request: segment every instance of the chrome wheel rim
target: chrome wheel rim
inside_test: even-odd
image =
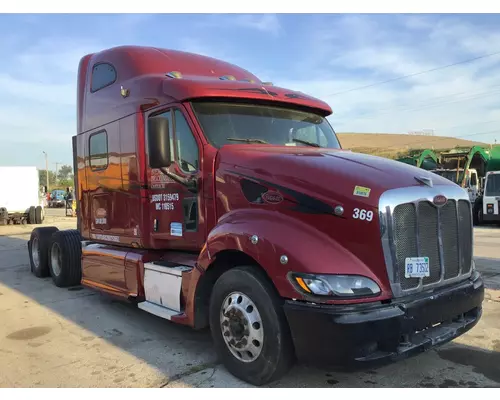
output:
[[[39,267],[40,260],[39,249],[39,242],[38,238],[34,237],[32,243],[32,257],[33,263],[36,269],[40,268]]]
[[[225,298],[220,310],[220,321],[221,331],[226,345],[233,355],[238,360],[246,363],[255,361],[261,353],[264,342],[264,330],[261,316],[256,306],[249,297],[240,292],[232,292]]]
[[[52,271],[55,276],[59,276],[61,272],[61,251],[60,247],[57,243],[53,243],[51,250],[51,265]]]

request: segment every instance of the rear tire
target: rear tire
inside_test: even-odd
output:
[[[32,205],[29,209],[28,216],[28,223],[31,224],[35,224],[36,222],[36,208],[33,206]]]
[[[79,285],[81,281],[81,237],[78,230],[66,230],[53,233],[49,254],[49,263],[50,271],[54,284],[59,287],[66,287]]]
[[[40,224],[42,223],[44,219],[43,210],[41,206],[37,206],[35,210],[35,222],[36,224]]]
[[[254,385],[260,386],[280,378],[288,371],[293,364],[295,358],[293,345],[288,325],[282,307],[282,301],[264,275],[255,267],[243,266],[230,269],[221,275],[215,284],[211,296],[209,318],[212,335],[216,352],[227,369],[236,377]]]
[[[49,276],[49,249],[51,242],[51,238],[54,233],[58,231],[58,228],[54,227],[39,227],[34,229],[33,230],[28,245],[30,262],[31,272],[36,276],[40,278]]]
[[[483,215],[483,204],[482,199],[477,199],[474,204],[473,209],[473,225],[475,226],[479,226],[484,224]]]

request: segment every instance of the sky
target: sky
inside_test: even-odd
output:
[[[49,168],[55,170],[55,163],[72,164],[71,138],[76,132],[76,74],[80,58],[89,53],[124,44],[155,46],[199,53],[234,63],[252,72],[262,80],[318,97],[329,104],[335,113],[328,119],[337,132],[395,133],[432,129],[437,134],[493,143],[496,138],[500,142],[500,53],[469,62],[465,61],[500,51],[500,15],[434,14],[260,14],[250,15],[196,14],[172,15],[124,14],[120,15],[78,14],[56,15],[2,14],[0,18],[0,50],[3,55],[0,65],[0,121],[1,165],[35,165],[45,169],[44,150],[48,155]],[[430,72],[420,73],[455,63],[460,64]]]

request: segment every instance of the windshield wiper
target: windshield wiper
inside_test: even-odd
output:
[[[240,141],[250,143],[257,143],[268,144],[268,142],[264,140],[255,138],[228,138],[225,140],[236,141]]]
[[[292,139],[295,143],[296,142],[300,143],[314,147],[322,147],[319,144],[302,140],[300,139],[294,139],[296,138]]]

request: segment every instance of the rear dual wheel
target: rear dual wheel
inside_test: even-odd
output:
[[[59,287],[66,287],[79,285],[81,280],[81,237],[78,230],[65,230],[56,232],[52,237],[51,245],[49,253],[50,257],[49,268],[54,284]]]
[[[36,206],[31,206],[28,212],[28,223],[31,224],[40,224],[42,223],[44,219],[44,215],[43,208],[40,206],[34,207]]]
[[[42,224],[44,220],[44,212],[42,207],[41,206],[37,206],[35,210],[35,223],[38,224]]]
[[[51,243],[52,235],[59,230],[55,227],[39,227],[34,229],[33,228],[28,246],[31,270],[34,275],[40,278],[49,276],[49,250]]]
[[[29,251],[31,270],[35,276],[42,278],[43,277],[51,276],[55,285],[59,287],[66,287],[79,285],[81,280],[81,237],[78,230],[68,230],[60,231],[55,227],[41,227],[33,229],[29,244]]]
[[[255,267],[247,266],[233,268],[222,274],[216,282],[211,295],[209,315],[210,325],[216,351],[226,368],[235,376],[254,385],[260,386],[280,378],[286,373],[293,364],[295,356],[290,331],[282,307],[282,300],[275,292],[272,286],[262,272]]]

